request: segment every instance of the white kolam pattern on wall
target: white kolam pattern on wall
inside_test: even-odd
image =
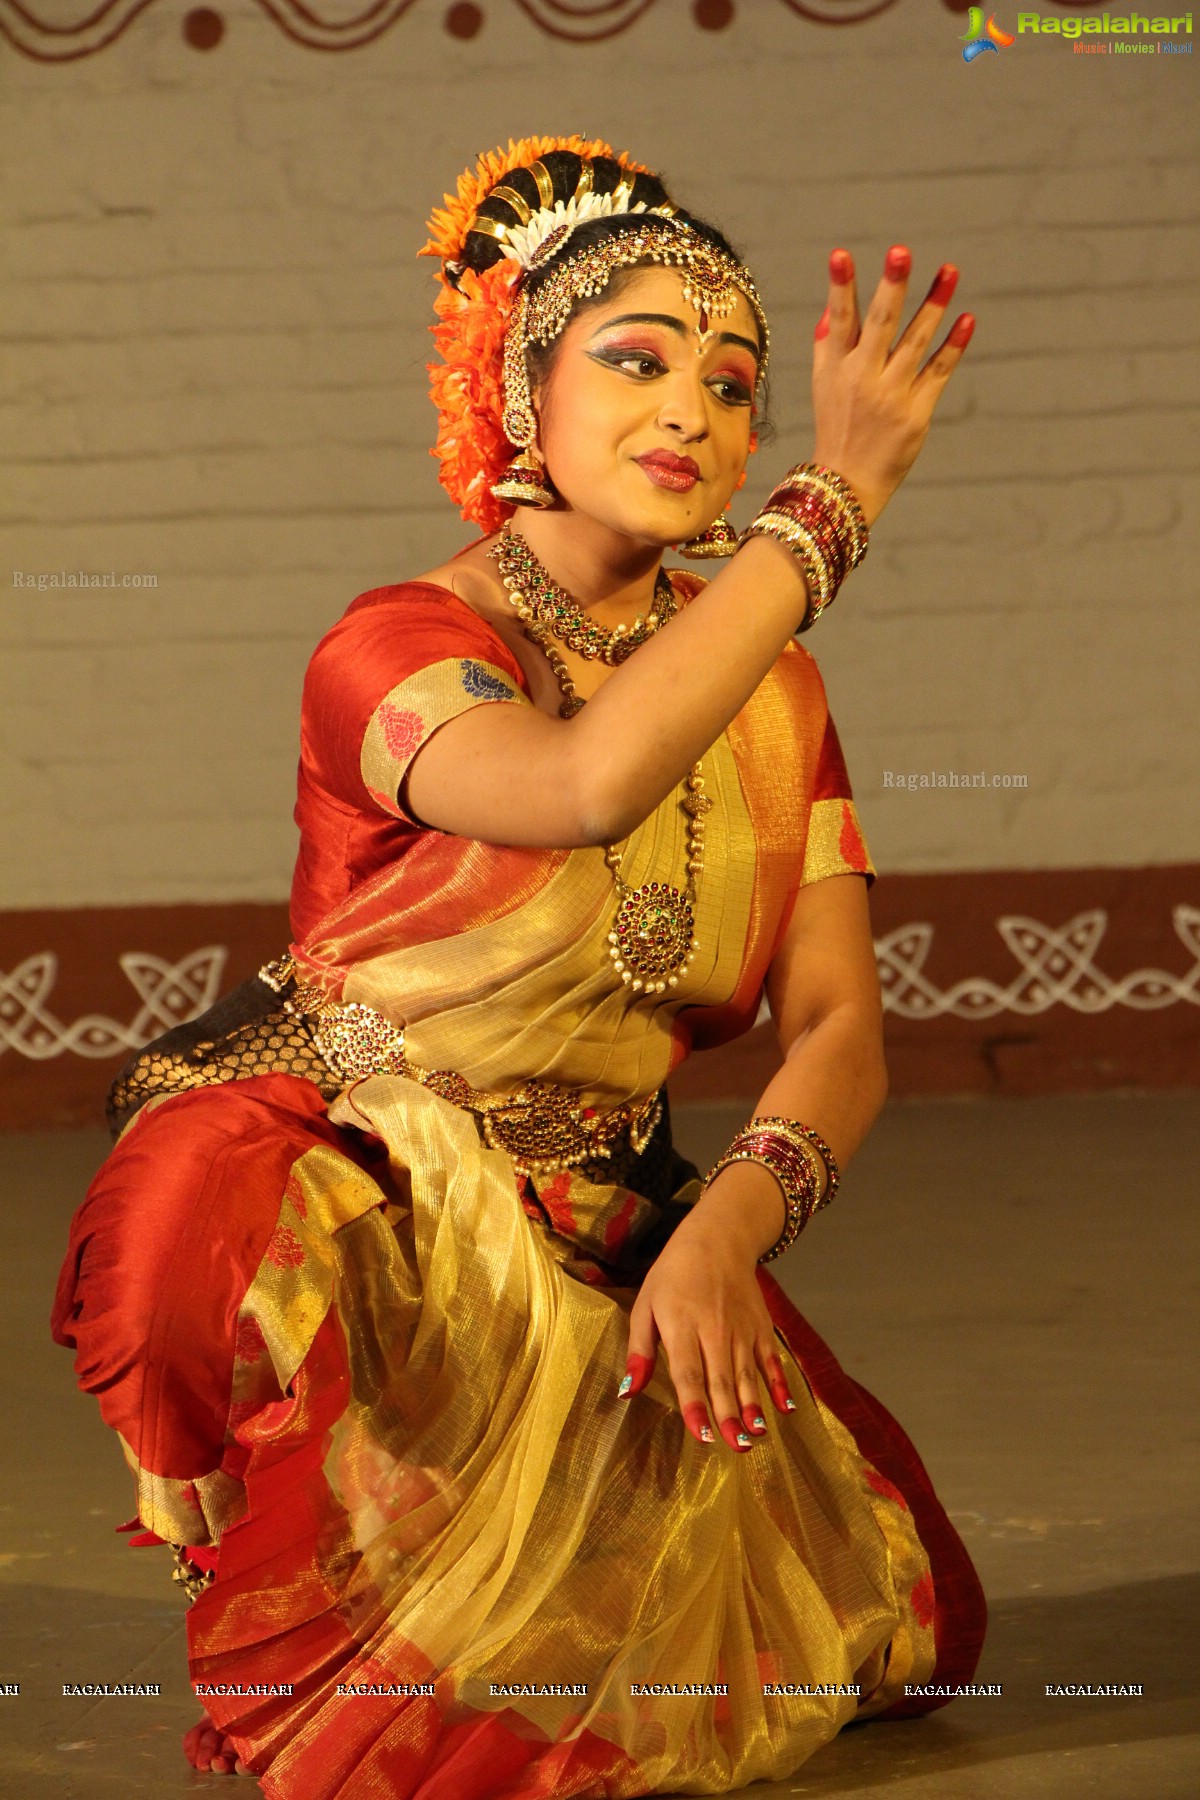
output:
[[[1101,1013],[1118,1006],[1153,1012],[1180,1002],[1200,1006],[1200,909],[1181,903],[1173,909],[1172,921],[1177,936],[1194,958],[1193,967],[1180,977],[1156,968],[1140,968],[1114,979],[1095,963],[1108,922],[1104,909],[1096,908],[1080,914],[1056,928],[1022,915],[1000,916],[994,924],[1020,971],[1005,985],[985,977],[965,977],[941,990],[922,972],[934,939],[934,928],[925,922],[905,925],[874,942],[885,1011],[910,1020],[952,1016],[964,1019],[984,1019],[1007,1012],[1031,1017],[1061,1005],[1083,1014]]]
[[[99,1013],[84,1014],[66,1025],[49,1009],[60,961],[55,953],[47,950],[25,959],[8,974],[0,970],[0,1054],[9,1049],[37,1063],[65,1054],[101,1059],[140,1048],[175,1025],[195,1019],[217,1001],[227,957],[226,946],[208,945],[174,962],[146,952],[131,951],[119,955],[118,962],[141,1004],[128,1024]]]

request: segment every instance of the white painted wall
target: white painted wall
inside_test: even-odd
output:
[[[959,18],[928,0],[851,28],[822,28],[767,0],[744,0],[733,28],[706,34],[669,0],[608,46],[559,45],[499,0],[471,43],[447,37],[439,4],[419,4],[373,47],[335,56],[290,43],[250,0],[238,0],[221,47],[200,55],[181,40],[182,11],[159,3],[100,55],[48,68],[1,47],[3,464],[0,907],[283,897],[294,851],[291,805],[300,679],[311,645],[356,593],[429,567],[465,535],[436,481],[425,376],[432,264],[414,260],[427,210],[472,155],[513,133],[580,130],[608,137],[664,171],[679,196],[724,224],[753,262],[774,325],[776,442],[759,456],[744,511],[786,465],[811,452],[806,378],[829,248],[843,241],[873,278],[890,241],[913,246],[917,299],[941,259],[963,269],[953,311],[974,309],[980,324],[915,473],[879,525],[869,559],[809,641],[824,669],[877,863],[895,871],[1140,864],[1200,858],[1189,724],[1198,664],[1194,572],[1197,365],[1196,66],[1192,57],[1087,58],[1045,38],[963,65]],[[156,575],[155,590],[29,591],[9,586],[11,573],[77,569]],[[1027,790],[901,793],[883,775],[934,769],[1027,775]]]

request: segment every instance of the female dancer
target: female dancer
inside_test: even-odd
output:
[[[195,1767],[257,1774],[267,1795],[346,1800],[383,1793],[429,1800],[717,1793],[790,1772],[849,1720],[926,1711],[974,1669],[984,1618],[975,1574],[901,1428],[837,1363],[763,1268],[826,1202],[884,1098],[880,1005],[865,894],[871,871],[816,664],[791,638],[826,607],[917,453],[974,322],[965,314],[926,360],[956,277],[947,266],[896,343],[910,257],[896,248],[861,324],[849,255],[836,250],[814,354],[815,458],[788,474],[739,547],[722,516],[751,452],[770,344],[756,285],[719,233],[679,211],[656,178],[599,142],[535,138],[483,159],[436,219],[441,480],[485,537],[420,579],[363,594],[317,648],[304,689],[292,947],[252,985],[140,1056],[113,1093],[122,1136],[75,1221],[54,1323],[133,1466],[145,1534],[173,1543],[189,1596],[189,1669],[208,1710],[184,1744]],[[663,1084],[689,1051],[748,1030],[765,986],[785,1054],[749,1125],[705,1180],[672,1150]],[[734,558],[709,584],[660,568],[670,546]]]

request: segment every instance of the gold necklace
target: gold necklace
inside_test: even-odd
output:
[[[605,847],[605,860],[617,889],[618,907],[608,939],[608,954],[623,983],[634,992],[661,993],[676,987],[689,968],[699,943],[694,934],[697,878],[703,867],[704,822],[713,802],[705,795],[701,760],[696,762],[685,779],[686,792],[681,803],[687,815],[686,883],[683,889],[656,880],[631,889],[620,874],[624,852],[617,846]],[[519,572],[492,548],[508,598],[523,618],[525,636],[544,653],[561,691],[560,717],[572,718],[584,705],[561,655],[550,640],[555,626],[532,615],[516,582],[527,578],[528,565],[578,613],[583,613],[571,596],[554,583],[526,545],[527,566]],[[636,647],[629,632],[616,660],[622,660]],[[658,626],[649,622],[640,643]]]
[[[575,598],[553,580],[525,539],[506,524],[496,543],[487,551],[497,566],[509,597],[523,621],[541,625],[570,649],[588,661],[597,658],[610,666],[617,666],[675,614],[677,604],[670,580],[661,568],[656,576],[654,606],[647,616],[639,614],[632,627],[621,624],[609,630],[590,617]]]

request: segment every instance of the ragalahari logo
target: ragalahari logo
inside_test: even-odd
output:
[[[989,15],[985,27],[983,8],[973,4],[969,10],[969,22],[967,31],[960,40],[964,42],[963,59],[969,64],[984,52],[1010,47],[1015,41],[1015,37],[1005,32],[998,25],[994,14]]]

